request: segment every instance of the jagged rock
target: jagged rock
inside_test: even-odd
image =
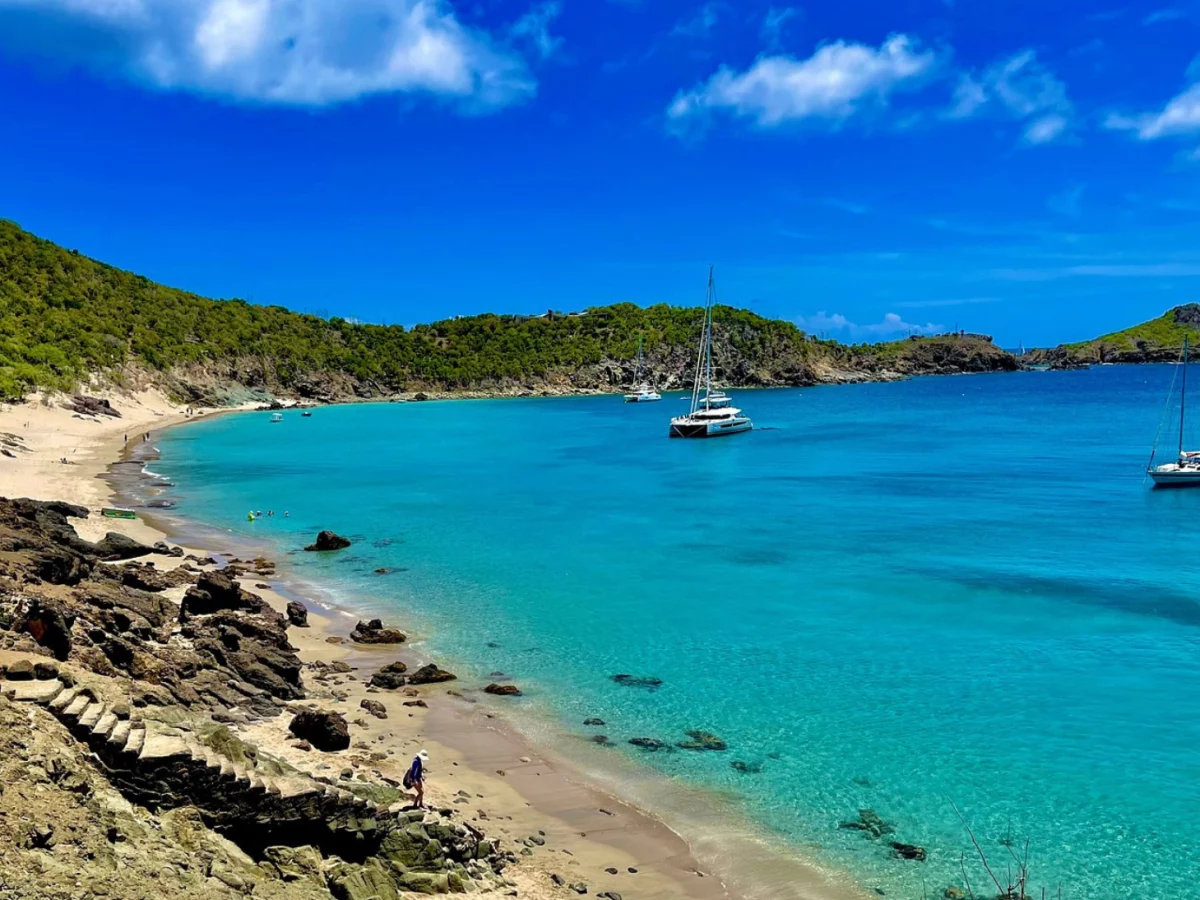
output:
[[[484,688],[485,693],[501,696],[520,696],[522,693],[517,686],[510,684],[503,685],[495,683],[491,683]]]
[[[927,854],[925,848],[915,845],[907,844],[900,842],[891,842],[892,851],[890,855],[894,858],[912,860],[925,862]]]
[[[863,831],[872,838],[878,838],[894,832],[894,827],[886,822],[876,813],[871,808],[859,809],[859,817],[857,821],[842,822],[838,828]]]
[[[33,665],[33,674],[35,679],[40,680],[50,680],[58,677],[59,673],[59,669],[56,663],[40,660]]]
[[[172,547],[165,543],[160,541],[153,544],[153,549],[158,553],[176,558],[182,558],[185,552],[179,547]],[[171,508],[175,504],[170,501],[158,501],[164,503],[168,503],[171,505],[158,508]]]
[[[120,418],[121,414],[115,409],[107,399],[88,396],[80,394],[73,396],[67,407],[73,412],[85,415],[91,415],[95,416],[102,415],[116,418]]]
[[[124,566],[119,570],[122,583],[127,586],[138,590],[155,593],[161,592],[193,581],[192,575],[181,569],[166,571],[159,570],[151,563],[141,564],[131,563]]]
[[[63,661],[68,658],[72,645],[72,627],[76,618],[58,602],[40,598],[35,598],[29,602],[18,631],[27,631],[38,644],[50,650],[58,660]]]
[[[638,687],[654,690],[661,686],[663,682],[660,678],[654,677],[641,677],[628,674],[619,674],[611,676],[611,679],[618,684],[625,686]]]
[[[710,732],[699,730],[690,730],[686,732],[691,740],[680,742],[676,745],[683,749],[703,751],[723,751],[727,749],[727,744],[721,739]]]
[[[623,900],[622,895],[613,891],[605,891],[595,895],[601,900]],[[611,872],[615,874],[616,870],[614,868]]]
[[[378,719],[388,719],[386,708],[383,703],[370,699],[362,699],[359,707]]]
[[[305,547],[304,550],[312,552],[321,552],[339,550],[351,546],[351,541],[329,530],[323,530],[318,535],[314,543]]]
[[[403,706],[408,707],[428,708],[428,705],[424,699],[417,699],[415,700],[411,700],[403,701]]]
[[[457,676],[430,663],[422,667],[408,677],[409,684],[420,685],[445,682],[456,680]]]
[[[306,607],[301,603],[297,601],[288,601],[286,608],[287,617],[291,625],[298,627],[308,627],[307,616],[308,613]]]
[[[670,748],[665,742],[657,739],[646,737],[636,737],[630,739],[629,743],[642,749],[647,751],[654,752]]]
[[[322,868],[324,861],[319,851],[310,845],[300,847],[278,846],[267,847],[264,851],[265,865],[273,869],[276,876],[286,882],[308,879],[319,885],[323,885]]]
[[[378,861],[373,859],[363,866],[337,861],[327,873],[327,883],[330,893],[338,900],[398,900],[399,894],[391,873],[385,870]]]
[[[396,661],[384,667],[372,675],[369,681],[370,686],[386,689],[397,689],[404,686],[406,682],[405,674],[408,668],[403,662]]]
[[[597,717],[590,717],[592,718],[585,719],[583,723],[586,726],[593,726],[602,727],[606,724],[604,720]]]
[[[335,712],[305,709],[297,713],[289,725],[289,731],[299,739],[308,741],[316,749],[326,751],[338,751],[347,749],[350,745],[349,728],[345,718],[340,714]]]
[[[200,577],[196,585],[185,592],[181,606],[180,620],[184,621],[192,615],[208,615],[224,610],[245,610],[257,613],[267,609],[266,604],[257,596],[242,589],[236,581],[221,572],[204,572]]]
[[[406,642],[407,638],[405,634],[395,629],[385,628],[381,620],[374,619],[367,622],[359,621],[350,635],[350,639],[358,643],[373,644],[393,644]]]

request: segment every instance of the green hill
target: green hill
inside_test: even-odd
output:
[[[460,318],[411,328],[354,323],[234,300],[213,300],[162,285],[66,250],[0,219],[0,398],[15,399],[38,387],[70,391],[94,375],[120,384],[149,378],[183,400],[215,402],[236,386],[281,394],[325,399],[382,397],[402,391],[521,393],[525,392],[617,390],[632,384],[638,335],[645,334],[647,377],[663,388],[689,385],[701,311],[660,305],[643,308],[627,303],[589,309],[579,314],[548,313],[541,316],[485,315]],[[941,372],[1008,370],[1016,367],[1015,359],[978,335],[920,338],[888,344],[847,346],[807,336],[792,324],[730,307],[717,308],[715,351],[722,382],[729,385],[796,385]]]
[[[1189,337],[1194,348],[1200,338],[1200,304],[1192,303],[1173,308],[1159,317],[1124,330],[1087,341],[1063,345],[1048,351],[1037,351],[1038,361],[1045,361],[1059,367],[1067,367],[1099,363],[1135,363],[1175,361],[1180,357],[1185,336]]]

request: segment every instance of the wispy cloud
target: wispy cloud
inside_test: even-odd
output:
[[[516,38],[528,41],[543,60],[549,59],[559,52],[564,42],[562,38],[550,35],[550,25],[561,11],[561,4],[552,0],[534,6],[512,25],[511,34]]]
[[[0,15],[7,10],[46,12],[42,27],[68,29],[80,25],[109,36],[119,53],[89,54],[77,42],[64,40],[53,45],[69,61],[118,72],[155,88],[212,94],[243,102],[319,106],[355,100],[368,95],[418,93],[449,100],[465,111],[480,112],[522,102],[533,95],[537,86],[523,59],[482,31],[463,25],[445,0],[358,0],[344,5],[317,0],[0,0]],[[0,41],[21,39],[13,28],[0,28]]]
[[[786,27],[789,21],[801,17],[801,11],[795,7],[771,7],[765,15],[760,30],[760,36],[764,44],[769,51],[776,51],[781,48]]]
[[[1073,109],[1064,84],[1039,62],[1034,51],[1026,50],[991,65],[980,74],[969,73],[960,77],[951,107],[947,114],[949,118],[966,119],[994,111],[1024,123],[1023,140],[1030,145],[1048,144],[1065,135],[1070,129]]]
[[[905,35],[892,35],[879,48],[841,41],[821,46],[809,57],[800,61],[790,56],[761,56],[748,70],[740,73],[722,66],[709,80],[688,91],[678,93],[668,108],[668,119],[677,123],[721,112],[748,119],[763,128],[810,119],[838,124],[866,108],[884,106],[894,92],[919,85],[937,64],[936,56]]]
[[[992,276],[1003,280],[1020,281],[1044,281],[1068,278],[1159,278],[1200,277],[1200,265],[1187,263],[1170,262],[1166,263],[1077,265],[1057,268],[1010,268],[993,270]]]
[[[829,314],[823,310],[811,316],[797,318],[795,322],[798,327],[811,334],[821,334],[833,332],[849,334],[853,338],[867,340],[876,340],[908,334],[935,334],[946,331],[944,326],[930,322],[919,324],[906,322],[897,313],[887,313],[881,322],[866,324],[857,324],[840,313]]]
[[[968,298],[958,298],[922,300],[899,302],[894,304],[897,308],[904,309],[945,308],[972,305],[990,304],[1000,302],[1000,298],[994,297],[970,297]]]
[[[1105,126],[1112,130],[1133,132],[1140,141],[1151,141],[1169,137],[1188,136],[1200,132],[1200,67],[1194,62],[1188,72],[1190,84],[1180,93],[1169,100],[1160,111],[1130,115],[1112,112],[1106,119]]]
[[[720,0],[710,0],[695,10],[688,16],[677,23],[670,33],[675,36],[697,38],[708,36],[714,29],[718,23],[721,15],[726,8],[726,4]]]
[[[1179,20],[1186,17],[1186,13],[1181,9],[1172,7],[1160,9],[1152,12],[1143,18],[1142,25],[1152,25]]]

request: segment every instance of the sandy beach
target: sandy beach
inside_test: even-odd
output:
[[[300,748],[287,730],[287,716],[241,726],[244,738],[312,774],[338,774],[349,768],[397,784],[415,751],[424,747],[431,756],[427,803],[460,808],[459,815],[483,831],[516,842],[522,861],[508,872],[523,897],[575,897],[570,884],[586,885],[591,895],[612,891],[625,898],[713,900],[761,896],[834,900],[865,895],[831,883],[807,866],[781,861],[773,850],[748,844],[739,850],[742,866],[732,859],[711,868],[701,864],[686,840],[657,819],[602,790],[567,762],[540,751],[502,722],[504,699],[484,695],[476,685],[457,682],[388,691],[367,686],[371,673],[398,659],[412,668],[425,662],[403,644],[377,647],[355,644],[347,638],[357,619],[350,613],[322,608],[295,595],[275,576],[242,574],[241,584],[283,613],[289,600],[300,600],[309,608],[308,627],[288,631],[304,665],[308,697],[293,704],[340,710],[351,723],[352,749],[335,754]],[[100,507],[114,503],[113,486],[102,476],[148,433],[186,422],[190,416],[156,391],[108,398],[121,417],[83,415],[43,396],[0,410],[0,432],[9,451],[0,462],[0,495],[69,502],[89,507],[91,518],[74,522],[80,534],[92,541],[114,530],[148,544],[171,537],[154,521],[101,518]],[[238,549],[227,546],[193,546],[186,551],[227,563]],[[747,869],[771,869],[776,890],[757,891]],[[361,707],[368,700],[383,704],[387,718],[378,718]],[[170,556],[155,556],[155,564],[166,570],[180,562]]]

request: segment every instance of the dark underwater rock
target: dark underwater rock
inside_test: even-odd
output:
[[[342,549],[351,546],[351,541],[348,539],[328,530],[323,530],[318,535],[314,543],[304,548],[307,551],[318,552],[333,551]]]

